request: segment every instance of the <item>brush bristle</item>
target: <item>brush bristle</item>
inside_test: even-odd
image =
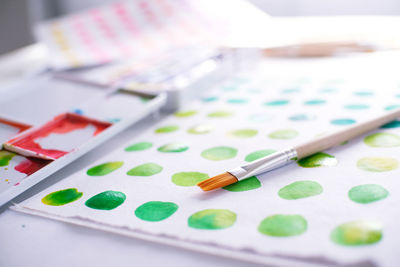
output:
[[[197,184],[202,190],[207,191],[213,190],[219,188],[235,183],[239,180],[238,179],[230,173],[226,172],[227,173],[220,174],[216,176],[207,179]]]

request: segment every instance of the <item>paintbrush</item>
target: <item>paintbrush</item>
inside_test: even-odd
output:
[[[400,109],[399,109],[367,121],[351,126],[347,127],[344,129],[309,141],[299,145],[285,150],[279,151],[245,165],[236,168],[210,178],[198,183],[198,186],[205,191],[209,191],[235,183],[246,178],[266,172],[283,166],[289,163],[306,157],[316,153],[338,145],[344,142],[359,136],[394,120],[400,116]]]

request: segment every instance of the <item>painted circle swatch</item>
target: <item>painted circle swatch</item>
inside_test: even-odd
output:
[[[152,147],[152,143],[148,142],[140,142],[135,144],[134,144],[125,148],[124,150],[128,152],[136,151],[140,151],[148,149]]]
[[[131,169],[127,172],[127,175],[132,176],[151,176],[160,173],[163,169],[163,167],[155,163],[146,163],[135,167]]]
[[[381,240],[382,236],[382,227],[379,223],[372,221],[353,221],[340,225],[334,229],[331,233],[331,237],[332,241],[340,245],[349,246],[356,246],[373,244]]]
[[[374,133],[364,138],[364,143],[372,147],[393,147],[400,146],[400,138],[398,135],[389,133]]]
[[[199,211],[190,216],[188,220],[188,225],[193,228],[199,229],[214,230],[227,228],[233,225],[236,221],[236,217],[237,217],[235,213],[229,210],[225,209],[208,209]]]
[[[186,144],[180,143],[170,143],[165,145],[164,145],[158,148],[158,151],[168,153],[176,153],[183,152],[189,149],[189,148]]]
[[[208,117],[215,118],[222,118],[229,117],[233,116],[233,112],[227,111],[216,111],[211,113],[210,114],[209,112]]]
[[[307,221],[300,215],[289,215],[275,214],[277,215],[268,216],[259,224],[258,231],[263,234],[276,237],[286,237],[299,235],[303,233],[307,230]]]
[[[253,161],[269,155],[275,152],[276,152],[276,150],[270,149],[266,149],[262,150],[258,150],[251,153],[247,155],[246,154],[245,161],[250,162],[252,162]]]
[[[350,125],[355,123],[357,122],[353,119],[347,118],[341,118],[339,119],[335,119],[331,120],[331,124],[336,125]]]
[[[282,140],[292,139],[298,136],[298,132],[296,130],[290,129],[281,129],[283,130],[278,130],[271,133],[268,136],[273,139],[284,139]]]
[[[202,157],[209,160],[219,161],[220,160],[225,160],[230,159],[235,157],[237,153],[237,149],[231,147],[221,146],[217,146],[219,147],[215,147],[204,150],[201,154]]]
[[[256,136],[258,132],[258,130],[252,129],[239,129],[237,130],[229,131],[227,135],[231,137],[240,138],[250,138]]]
[[[193,110],[188,110],[190,111],[179,111],[174,113],[175,117],[182,118],[190,117],[193,116],[197,114],[197,111]]]
[[[264,105],[269,106],[281,106],[289,104],[289,100],[285,100],[284,99],[280,100],[277,100],[271,101],[264,103]]]
[[[199,172],[178,172],[180,173],[175,173],[172,177],[172,182],[177,185],[180,186],[188,187],[190,186],[194,186],[198,183],[204,180],[209,178],[208,174]]]
[[[156,129],[155,132],[156,133],[168,133],[176,131],[179,129],[179,126],[175,125],[167,125],[169,126],[164,126]]]
[[[349,190],[348,195],[351,200],[358,203],[362,204],[366,204],[381,200],[387,197],[389,193],[385,188],[379,185],[375,184],[365,184],[363,185],[359,185],[354,187]]]
[[[398,162],[397,160],[393,158],[383,157],[364,157],[366,158],[362,158],[357,161],[357,167],[363,170],[373,172],[384,172],[393,170],[398,168]]]
[[[92,176],[103,176],[108,174],[120,168],[123,164],[123,162],[121,161],[117,161],[115,162],[109,162],[98,165],[91,168],[87,171],[87,175]]]
[[[136,209],[135,212],[136,217],[142,220],[146,221],[155,222],[165,220],[176,212],[178,208],[178,205],[172,202],[151,201],[143,204]]]
[[[118,191],[113,191],[109,190],[98,194],[88,199],[85,203],[86,206],[93,209],[104,210],[111,210],[116,208],[122,204],[125,200],[127,196],[123,193]]]
[[[313,181],[296,181],[284,187],[279,190],[278,194],[281,198],[289,200],[294,200],[298,199],[305,198],[321,194],[323,190],[322,186],[318,183]]]
[[[69,189],[60,190],[49,194],[42,198],[42,203],[53,206],[61,206],[75,201],[82,197],[83,193],[78,191],[76,188],[67,188]]]
[[[312,155],[304,158],[297,161],[298,165],[305,168],[324,167],[328,167],[337,165],[338,161],[335,157],[326,153],[320,152],[317,153]]]
[[[231,192],[240,192],[252,190],[262,187],[260,182],[256,176],[252,176],[252,177],[247,178],[239,181],[233,184],[223,187],[223,189],[224,189]]]
[[[213,126],[209,124],[198,124],[200,125],[196,125],[188,129],[187,132],[191,134],[206,134],[210,132],[214,129],[214,126]]]

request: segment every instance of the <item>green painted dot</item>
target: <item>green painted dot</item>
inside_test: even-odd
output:
[[[391,122],[390,122],[380,127],[380,128],[387,129],[396,128],[400,127],[400,121],[396,120]]]
[[[214,126],[209,124],[198,124],[200,125],[196,125],[188,129],[187,132],[193,134],[206,134],[210,132],[214,129]]]
[[[338,161],[335,157],[326,153],[320,152],[317,153],[304,158],[297,161],[298,165],[305,168],[322,167],[329,167],[337,165]]]
[[[355,246],[368,245],[373,244],[381,240],[382,236],[382,228],[381,224],[373,221],[353,221],[340,225],[334,229],[331,233],[331,240],[336,243],[340,245],[349,246]]]
[[[339,118],[341,119],[337,119],[331,120],[331,122],[330,123],[334,125],[350,125],[356,123],[356,121],[352,119],[346,118]]]
[[[158,148],[158,151],[168,153],[172,153],[183,152],[189,149],[190,148],[186,145],[182,143],[170,143],[165,145],[164,145]]]
[[[191,110],[187,111],[183,111],[175,112],[174,115],[179,118],[184,118],[196,115],[197,113],[198,112],[194,110]]]
[[[159,173],[162,171],[163,167],[155,163],[146,163],[135,167],[131,169],[127,172],[127,175],[132,176],[151,176]]]
[[[148,149],[152,147],[152,143],[148,142],[140,142],[129,146],[125,148],[125,151],[130,152],[135,151],[139,151]]]
[[[0,167],[3,167],[8,165],[10,160],[17,154],[10,152],[2,150],[0,152]]]
[[[172,182],[177,185],[180,186],[188,187],[190,186],[194,186],[198,183],[204,180],[209,178],[209,177],[206,173],[196,172],[178,172],[180,173],[175,173],[172,177]]]
[[[201,154],[202,157],[207,159],[217,161],[221,160],[225,160],[233,158],[237,155],[237,149],[231,147],[221,146],[217,146],[219,147],[214,147],[204,150]]]
[[[344,106],[345,109],[354,110],[361,110],[368,109],[369,107],[369,105],[361,104],[349,104]]]
[[[116,208],[125,202],[126,196],[124,193],[118,191],[114,191],[108,190],[93,196],[93,197],[89,198],[85,203],[86,206],[93,209],[104,210],[111,210]]]
[[[326,102],[325,100],[319,99],[310,99],[312,100],[308,100],[304,102],[304,105],[318,105],[325,104]]]
[[[155,133],[168,133],[176,131],[179,129],[179,126],[175,125],[167,125],[169,126],[164,126],[159,128],[155,130]]]
[[[116,170],[122,166],[124,162],[120,161],[115,161],[117,162],[109,162],[98,165],[91,168],[87,171],[87,175],[92,176],[103,176],[108,174]]]
[[[304,121],[313,120],[317,117],[313,115],[303,114],[295,114],[297,115],[293,115],[289,117],[290,120],[295,121]]]
[[[323,190],[322,186],[318,183],[313,181],[297,181],[287,185],[279,190],[278,194],[281,198],[289,200],[294,200],[298,199],[305,198],[321,194]]]
[[[398,168],[398,162],[397,160],[393,158],[383,157],[364,157],[366,158],[362,158],[357,161],[357,167],[363,170],[373,172],[384,172],[393,170]]]
[[[284,139],[282,140],[292,139],[298,136],[298,132],[296,130],[290,129],[281,129],[283,130],[278,130],[271,133],[268,136],[273,139]]]
[[[376,133],[369,135],[364,138],[364,143],[372,147],[395,147],[400,146],[400,138],[398,135],[389,133]]]
[[[218,97],[212,96],[208,97],[206,97],[201,100],[204,102],[214,102],[218,100]]]
[[[245,161],[250,162],[252,162],[253,161],[269,155],[275,152],[276,152],[276,150],[270,149],[266,149],[262,150],[258,150],[251,153],[247,155],[246,154]]]
[[[397,109],[400,108],[400,105],[398,104],[392,104],[394,105],[389,105],[384,108],[384,109],[388,111],[391,110]]]
[[[289,104],[289,100],[275,100],[273,101],[265,102],[264,105],[269,106],[281,106]]]
[[[76,188],[71,188],[67,189],[61,190],[48,194],[41,200],[43,204],[54,206],[59,206],[67,204],[75,201],[82,197],[83,193],[78,191]]]
[[[231,98],[233,99],[228,99],[227,102],[231,104],[243,104],[249,101],[247,99],[239,98]]]
[[[161,221],[166,219],[172,215],[177,211],[178,207],[178,205],[172,202],[151,201],[143,204],[136,209],[135,212],[136,217],[140,219],[145,221],[156,222]]]
[[[369,91],[358,91],[353,93],[355,94],[353,95],[360,96],[372,96],[373,94],[373,92]]]
[[[258,132],[258,130],[252,129],[239,129],[237,130],[229,131],[227,135],[232,137],[241,138],[250,138],[256,136]]]
[[[209,112],[208,117],[215,118],[222,118],[229,117],[233,115],[233,113],[229,111],[216,111],[211,113],[210,114]]]
[[[286,237],[299,235],[303,233],[307,230],[307,222],[302,216],[298,215],[286,215],[278,214],[267,217],[259,224],[258,231],[263,234],[276,237]]]
[[[363,204],[367,204],[373,202],[383,199],[387,197],[389,193],[385,188],[379,185],[375,184],[365,184],[363,185],[355,186],[349,190],[348,195],[351,200],[355,202]]]
[[[252,177],[247,178],[239,181],[233,184],[223,187],[223,189],[224,189],[231,192],[240,192],[247,191],[259,188],[261,187],[261,183],[260,182],[256,176],[252,176]]]
[[[231,226],[235,223],[237,217],[235,213],[229,210],[225,209],[207,209],[195,213],[189,217],[188,221],[188,225],[193,228],[199,229],[214,230],[227,228]]]

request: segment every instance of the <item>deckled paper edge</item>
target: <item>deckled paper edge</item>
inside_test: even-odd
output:
[[[354,267],[377,266],[372,261],[368,260],[356,262],[349,264],[343,264],[322,256],[310,257],[302,257],[290,255],[260,253],[252,249],[237,249],[212,243],[200,242],[187,239],[188,240],[161,234],[158,235],[142,231],[138,229],[133,229],[126,227],[117,227],[101,223],[85,218],[78,216],[68,217],[60,216],[24,207],[15,203],[10,208],[11,210],[23,213],[42,217],[98,230],[138,239],[179,248],[211,255],[240,260],[242,261],[273,266],[323,266],[348,266]]]

